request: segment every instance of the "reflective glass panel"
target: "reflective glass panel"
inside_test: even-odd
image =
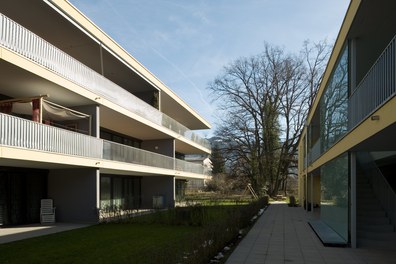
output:
[[[349,199],[348,186],[349,171],[348,160],[348,154],[346,153],[327,163],[321,167],[321,220],[328,224],[333,229],[347,241],[348,241],[348,204]]]

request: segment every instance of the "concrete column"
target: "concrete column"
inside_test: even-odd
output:
[[[352,249],[357,247],[356,228],[357,219],[356,218],[356,209],[357,205],[356,196],[357,191],[356,184],[356,153],[354,152],[350,152],[350,205],[350,225],[351,231],[350,229],[351,239],[351,245]]]
[[[100,136],[100,112],[99,105],[87,105],[83,106],[79,106],[73,107],[73,110],[76,110],[83,113],[90,115],[90,119],[88,123],[87,120],[75,121],[78,122],[78,127],[83,130],[89,131],[89,133],[91,136],[99,138]]]
[[[311,183],[310,186],[311,184],[310,188],[311,192],[310,190],[311,194],[310,192],[311,209],[311,212],[313,215],[314,211],[313,209],[314,205],[314,177],[312,173],[310,176]]]

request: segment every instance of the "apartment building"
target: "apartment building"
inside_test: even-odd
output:
[[[210,124],[103,31],[66,0],[5,0],[0,2],[0,225],[14,225],[40,222],[40,199],[52,198],[56,209],[56,220],[66,222],[96,222],[100,220],[101,212],[113,209],[124,211],[157,207],[169,208],[175,205],[176,186],[182,186],[187,179],[206,179],[210,173],[200,164],[194,164],[184,160],[184,156],[193,154],[210,155],[210,143],[192,131],[210,128]]]
[[[346,14],[321,83],[318,95],[307,119],[306,126],[300,139],[299,152],[299,199],[304,208],[319,216],[321,221],[333,230],[351,247],[367,247],[394,248],[396,220],[395,172],[396,166],[396,45],[395,41],[396,29],[396,2],[391,0],[378,1],[370,0],[352,0]]]

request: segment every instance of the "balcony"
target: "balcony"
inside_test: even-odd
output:
[[[349,122],[349,129],[353,128],[384,104],[388,100],[394,96],[396,91],[396,51],[395,36],[391,41],[360,83],[359,83],[349,99],[349,114],[348,118]]]
[[[200,137],[175,120],[146,103],[127,91],[78,61],[64,52],[49,43],[0,13],[0,46],[8,49],[30,60],[51,71],[108,100],[156,124],[171,130],[192,141],[206,148],[210,149],[210,143],[206,140]]]
[[[42,124],[21,118],[0,113],[0,145],[10,146],[15,147],[46,152],[92,158],[102,158],[103,145],[103,141],[94,137],[47,125]]]
[[[308,155],[308,164],[311,164],[319,158],[321,154],[321,142],[319,138],[314,144],[310,150],[309,148]]]
[[[185,160],[176,159],[175,168],[175,170],[185,172],[189,172],[199,174],[207,175],[211,175],[211,171],[206,167],[202,166],[202,165],[190,162],[184,161]]]
[[[105,140],[74,132],[56,127],[1,113],[0,114],[0,145],[64,155],[68,155],[88,158],[108,160],[166,169],[192,173],[210,175],[208,171],[201,165],[183,161],[155,153]]]
[[[162,155],[155,153],[132,147],[109,141],[103,141],[103,159],[122,162],[126,163],[130,163],[161,168],[174,170],[174,159],[168,156]]]

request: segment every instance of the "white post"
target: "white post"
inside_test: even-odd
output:
[[[98,214],[97,216],[99,221],[100,219],[100,171],[98,168],[96,171],[96,181],[95,179],[96,185],[96,209]]]

